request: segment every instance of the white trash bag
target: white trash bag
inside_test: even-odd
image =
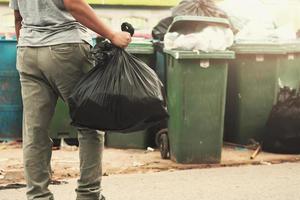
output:
[[[206,52],[209,52],[221,50],[225,50],[233,44],[234,38],[233,32],[230,28],[215,26],[208,26],[201,31],[202,32],[188,34],[184,35],[185,34],[180,34],[176,32],[167,33],[164,40],[166,49],[189,50],[198,50]]]

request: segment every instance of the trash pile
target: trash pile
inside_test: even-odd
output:
[[[159,22],[158,25],[153,28],[152,34],[153,38],[158,40],[165,41],[165,48],[168,49],[193,50],[198,50],[208,52],[219,50],[225,50],[233,44],[234,34],[233,36],[232,26],[230,25],[226,27],[214,24],[207,24],[202,30],[195,32],[189,33],[185,33],[173,32],[167,33],[169,27],[173,21],[174,17],[179,16],[198,16],[213,17],[229,19],[228,18],[227,14],[222,10],[211,0],[184,0],[179,3],[179,5],[173,8],[172,12],[172,16],[164,19]]]
[[[182,0],[172,11],[172,16],[161,20],[153,29],[152,34],[153,38],[161,41],[165,41],[165,48],[169,49],[190,50],[198,50],[208,52],[227,49],[235,43],[279,42],[289,41],[297,39],[296,31],[292,25],[288,24],[284,26],[277,26],[272,15],[260,0],[247,0],[243,1],[233,0],[224,0],[216,5],[213,0]],[[201,16],[223,18],[227,19],[229,22],[229,27],[207,24],[202,30],[191,33],[168,32],[168,28],[172,23],[175,16]]]

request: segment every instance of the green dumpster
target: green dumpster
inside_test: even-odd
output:
[[[127,133],[109,132],[105,135],[105,143],[107,147],[118,148],[123,148],[144,149],[151,146],[151,147],[155,146],[155,135],[148,130],[144,130],[135,132],[131,133]],[[144,62],[150,67],[154,69],[155,63],[154,54],[154,50],[151,42],[146,40],[142,40],[144,41],[134,41],[128,46],[126,50],[140,59]]]
[[[170,116],[168,124],[168,134],[169,138],[171,159],[180,163],[219,163],[221,159],[221,155],[223,140],[223,131],[225,108],[225,101],[227,81],[228,59],[234,59],[234,52],[230,51],[220,51],[208,53],[188,51],[170,50],[165,49],[167,70],[167,85],[168,109]],[[169,31],[176,31],[182,29],[181,25],[192,24],[194,29],[199,23],[201,29],[208,23],[215,23],[228,25],[228,21],[224,19],[203,17],[176,17]]]
[[[74,127],[70,125],[71,120],[69,116],[69,111],[67,106],[60,98],[57,103],[55,113],[50,126],[50,137],[55,141],[59,140],[61,138],[72,139],[76,139],[77,137],[77,131]]]
[[[292,50],[288,44],[272,43],[247,43],[234,45],[232,49],[236,54],[236,59],[230,62],[229,69],[227,99],[225,123],[225,140],[231,142],[242,144],[250,144],[253,140],[258,142],[262,141],[266,128],[266,124],[273,105],[276,103],[277,96],[280,87],[287,86],[293,88],[298,88],[300,83],[300,57],[296,50]]]

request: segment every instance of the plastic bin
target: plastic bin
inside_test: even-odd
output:
[[[104,136],[106,137],[105,142],[107,147],[118,148],[125,148],[142,149],[146,149],[146,148],[151,146],[155,146],[155,135],[153,134],[148,130],[143,130],[135,132],[131,133],[127,133],[109,132]],[[144,40],[146,41],[135,41],[130,44],[126,49],[126,50],[140,59],[148,65],[149,67],[154,68],[155,64],[154,50],[153,47],[152,43],[150,41]]]
[[[241,144],[250,144],[253,140],[261,142],[266,130],[266,124],[273,105],[276,103],[277,95],[280,87],[287,86],[294,88],[298,88],[300,83],[300,58],[299,53],[295,53],[296,51],[290,48],[291,44],[269,43],[253,43],[249,44],[238,44],[232,47],[236,54],[236,59],[230,62],[229,71],[227,98],[225,125],[225,140],[228,141]]]
[[[17,140],[22,139],[22,107],[21,88],[18,73],[16,69],[16,40],[0,40],[0,140]]]
[[[64,138],[69,139],[77,139],[77,131],[74,127],[70,125],[71,120],[69,115],[69,111],[67,105],[60,99],[59,99],[56,106],[55,113],[50,126],[50,137],[55,140],[56,139]]]
[[[180,163],[219,163],[221,159],[221,155],[223,140],[223,131],[225,108],[225,101],[227,81],[228,59],[234,59],[234,52],[230,51],[221,51],[209,53],[187,51],[165,50],[167,62],[167,85],[168,109],[170,116],[168,127],[168,134],[169,138],[171,159]],[[173,22],[169,31],[186,30],[190,26],[195,28],[191,31],[195,32],[197,27],[201,30],[208,23],[217,23],[228,27],[228,21],[224,19],[204,17],[176,17]]]

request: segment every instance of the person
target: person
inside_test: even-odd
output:
[[[66,102],[74,86],[84,74],[90,70],[92,66],[92,60],[89,52],[91,47],[92,41],[87,29],[88,28],[111,41],[115,45],[124,49],[130,43],[131,37],[129,33],[125,32],[115,32],[98,18],[92,8],[83,0],[10,0],[10,7],[14,10],[16,33],[18,39],[17,56],[17,70],[19,71],[23,104],[23,152],[24,170],[27,187],[26,195],[28,200],[53,200],[54,196],[48,188],[51,177],[51,169],[50,164],[52,145],[52,141],[49,136],[49,125],[53,116],[56,104],[58,98],[62,98]],[[78,180],[78,185],[76,189],[77,200],[94,200],[105,199],[101,192],[101,178],[103,143],[103,133],[92,130],[81,128],[78,131],[80,166],[80,176]]]

